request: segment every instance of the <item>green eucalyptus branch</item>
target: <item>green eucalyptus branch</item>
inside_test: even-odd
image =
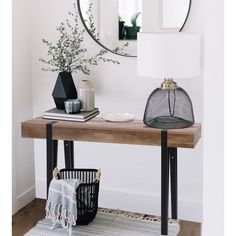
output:
[[[76,8],[76,4],[74,4],[74,12],[69,12],[68,14],[71,19],[66,19],[65,22],[61,22],[59,26],[55,29],[59,32],[59,39],[54,43],[49,41],[45,39],[42,39],[43,44],[45,44],[48,48],[47,59],[40,58],[39,61],[49,66],[50,67],[42,68],[43,71],[63,72],[61,71],[72,72],[76,72],[81,71],[83,74],[88,75],[92,72],[90,67],[97,65],[101,62],[109,62],[115,64],[120,64],[118,61],[104,57],[108,50],[101,49],[95,56],[91,57],[87,57],[88,50],[83,46],[85,31],[86,33],[85,29],[80,30],[79,22],[80,18]],[[90,22],[92,28],[94,27],[94,32],[96,32],[93,21],[91,17]],[[91,11],[92,4],[89,8],[90,13]]]
[[[123,52],[125,49],[125,48],[129,46],[129,43],[127,42],[125,43],[120,47],[119,46],[114,49],[113,51],[117,53],[117,52],[121,52],[125,55],[127,54],[123,53]]]
[[[94,21],[94,17],[92,13],[92,7],[93,3],[90,3],[89,6],[88,10],[85,12],[88,17],[88,18],[89,19],[84,21],[87,22],[87,26],[90,32],[95,39],[99,41],[99,34],[96,29]]]

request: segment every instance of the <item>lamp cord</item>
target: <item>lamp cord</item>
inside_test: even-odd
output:
[[[174,96],[173,111],[171,111],[171,107],[170,96],[170,91],[172,90],[168,90],[168,99],[169,113],[171,117],[173,117],[175,113],[175,108],[176,100],[176,96],[175,89],[173,89]]]

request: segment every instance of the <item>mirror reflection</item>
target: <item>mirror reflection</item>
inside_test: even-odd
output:
[[[119,29],[118,27],[119,33],[119,40],[137,40],[137,34],[140,30],[142,22],[142,18],[141,14],[142,10],[142,0],[129,0],[131,1],[123,0],[119,0],[119,11],[118,9],[119,17]]]
[[[160,31],[180,31],[186,21],[189,11],[191,3],[191,0],[78,0],[78,6],[82,21],[86,29],[96,42],[101,46],[114,53],[124,56],[136,56],[137,50],[137,33],[141,31],[147,32]]]

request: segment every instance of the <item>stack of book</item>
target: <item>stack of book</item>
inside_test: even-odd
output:
[[[98,115],[99,113],[99,112],[98,108],[93,109],[95,110],[89,111],[81,111],[80,113],[74,114],[66,114],[64,110],[56,109],[58,108],[54,108],[49,110],[45,112],[44,111],[43,118],[47,119],[60,120],[73,121],[84,122]]]

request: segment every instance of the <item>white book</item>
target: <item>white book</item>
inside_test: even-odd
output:
[[[43,118],[50,117],[48,116],[53,117],[67,118],[78,119],[84,119],[98,112],[98,108],[93,109],[95,110],[89,111],[81,111],[80,113],[74,114],[68,114],[63,110],[55,108],[49,110],[45,112],[44,111]]]
[[[94,113],[89,116],[83,117],[85,118],[80,118],[71,116],[71,117],[62,116],[58,116],[44,115],[43,118],[46,119],[57,120],[72,121],[83,122],[87,121],[92,118],[93,118],[99,114],[99,111],[98,111]]]

